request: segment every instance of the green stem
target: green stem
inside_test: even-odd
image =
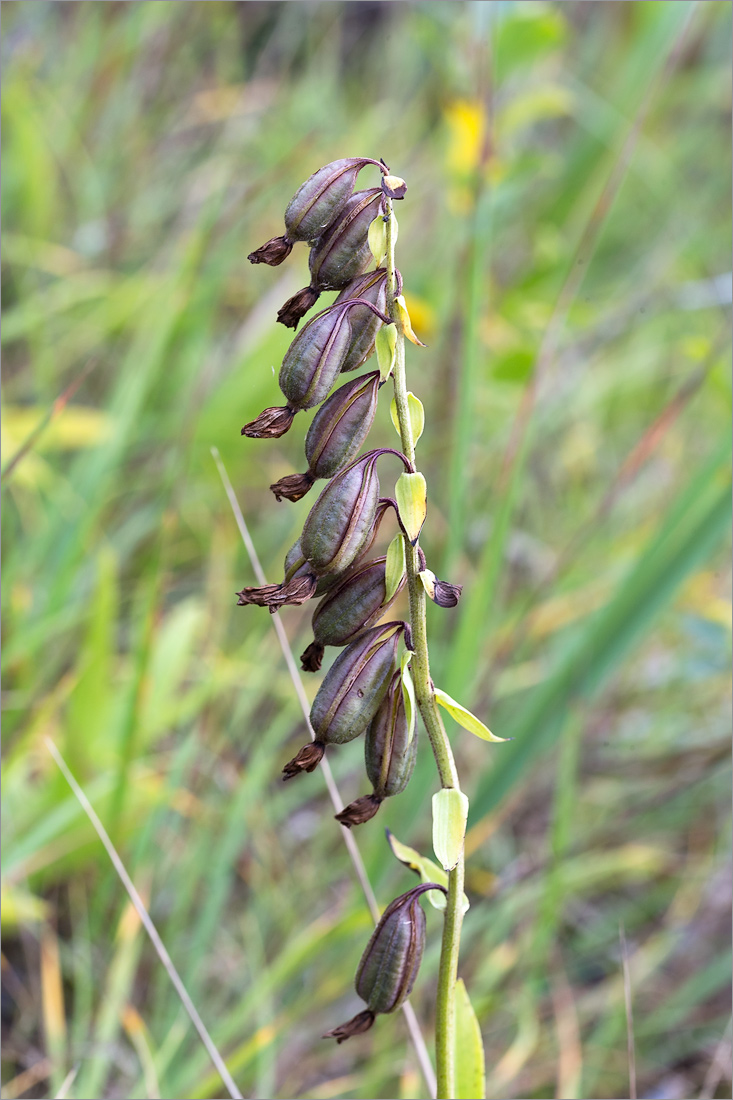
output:
[[[448,890],[439,967],[436,1009],[436,1052],[437,1100],[452,1100],[455,1094],[455,988],[463,912],[464,874],[464,852],[462,847],[458,864],[449,874]],[[437,705],[430,675],[426,621],[426,593],[419,576],[419,562],[417,545],[412,548],[405,539],[407,584],[414,655],[411,664],[417,704],[430,741],[442,787],[460,787],[451,747]],[[392,205],[390,200],[386,200],[387,271],[387,301],[389,314],[396,324],[397,336],[393,374],[395,400],[403,452],[414,467],[415,449],[408,404],[405,363],[405,340],[395,303],[396,291]]]

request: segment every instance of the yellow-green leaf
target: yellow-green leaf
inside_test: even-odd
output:
[[[418,575],[420,578],[427,594],[430,599],[434,599],[436,578],[434,573],[429,568],[421,571]]]
[[[461,790],[455,788],[443,788],[433,795],[432,804],[433,828],[433,850],[439,862],[446,872],[454,868],[460,857],[465,836],[469,804],[468,798]]]
[[[389,545],[386,556],[385,571],[385,603],[389,603],[395,595],[406,570],[404,538],[402,534],[398,533]]]
[[[482,1037],[478,1021],[462,979],[458,979],[454,989],[455,1008],[455,1100],[485,1100],[485,1061]]]
[[[407,742],[411,742],[415,732],[417,706],[413,680],[409,669],[409,665],[412,655],[410,651],[406,650],[401,659],[401,669],[402,689],[409,734]]]
[[[408,409],[413,439],[413,443],[416,444],[423,432],[425,420],[424,408],[421,401],[413,393],[408,391],[407,397]],[[393,397],[390,407],[390,415],[398,435],[401,435],[396,402]]]
[[[419,874],[423,882],[433,882],[446,888],[448,884],[448,875],[444,870],[428,858],[423,856],[416,850],[399,842],[389,829],[386,829],[387,840],[393,853],[399,861],[412,870]],[[435,909],[445,910],[446,900],[445,895],[438,891],[429,891],[426,896]],[[469,907],[468,900],[464,893],[463,912],[467,911]]]
[[[370,224],[368,230],[368,245],[371,252],[377,265],[381,265],[386,255],[386,227],[382,216],[378,215]]]
[[[406,338],[418,346],[426,346],[416,335],[412,328],[409,312],[403,294],[395,299],[400,326]]]
[[[418,538],[426,517],[427,505],[427,491],[425,477],[419,472],[409,473],[405,472],[399,477],[395,489],[395,493],[400,519],[411,544],[414,545]]]
[[[511,739],[501,738],[495,735],[473,714],[442,690],[435,688],[434,693],[437,703],[449,712],[454,719],[462,726],[479,737],[489,742],[503,742]]]
[[[392,371],[394,364],[397,335],[395,325],[382,325],[378,331],[375,342],[381,381],[386,381]]]

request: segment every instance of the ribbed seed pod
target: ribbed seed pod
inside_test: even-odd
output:
[[[370,262],[371,256],[367,238],[369,226],[378,214],[383,200],[381,189],[377,188],[354,193],[344,206],[335,220],[327,228],[311,250],[309,261],[311,284],[322,290],[339,290],[364,271]]]
[[[374,520],[379,492],[379,482],[375,465],[380,451],[371,451],[354,462],[331,480],[319,497],[307,517],[301,537],[301,545],[304,556],[319,574],[342,572],[351,564],[363,546]]]
[[[278,499],[301,500],[317,479],[329,479],[353,459],[361,447],[372,425],[377,405],[377,396],[381,381],[379,372],[372,372],[342,386],[331,395],[315,415],[306,437],[305,450],[309,465],[308,471],[298,475],[288,475],[269,487]]]
[[[270,407],[241,429],[242,434],[251,438],[276,438],[288,431],[297,412],[313,407],[324,401],[342,369],[350,346],[354,329],[351,322],[351,315],[359,312],[358,327],[364,326],[366,315],[375,315],[380,324],[390,322],[388,317],[365,299],[352,299],[330,307],[313,317],[294,339],[284,357],[279,374],[279,385],[287,401],[286,407]]]
[[[371,254],[368,243],[368,228],[378,213],[383,199],[381,188],[354,193],[311,249],[309,261],[311,276],[310,286],[299,291],[278,311],[277,320],[287,327],[296,327],[300,319],[311,307],[323,290],[341,290],[353,279],[364,271],[370,262]]]
[[[374,931],[358,967],[355,982],[356,992],[367,1003],[367,1009],[346,1023],[326,1033],[323,1037],[334,1037],[340,1043],[352,1036],[369,1030],[377,1014],[394,1012],[409,997],[415,982],[424,951],[426,931],[426,919],[419,901],[422,894],[433,888],[448,893],[444,888],[433,883],[423,883],[394,900],[386,909]]]
[[[320,237],[328,226],[340,213],[351,196],[359,171],[367,164],[376,164],[383,173],[385,168],[378,162],[369,158],[343,158],[330,163],[317,171],[300,187],[286,209],[285,222],[287,235],[291,240],[314,241]]]
[[[384,174],[384,165],[369,158],[345,158],[330,163],[313,174],[300,187],[286,209],[285,222],[286,232],[284,236],[273,238],[260,248],[249,254],[248,259],[252,264],[265,263],[276,267],[287,257],[296,241],[315,241],[338,214],[352,194],[358,173],[367,163],[376,164]]]
[[[386,603],[385,574],[386,557],[382,556],[373,560],[362,560],[354,565],[337,581],[332,585],[316,607],[312,620],[314,639],[301,657],[303,671],[316,671],[320,669],[325,645],[342,646],[348,644],[363,630],[373,625],[386,611],[393,602],[404,583],[404,578],[390,601]]]
[[[352,326],[352,338],[342,366],[342,372],[348,372],[361,366],[374,352],[376,337],[382,322],[380,318],[359,306],[350,315]],[[383,312],[386,312],[386,285],[387,273],[385,269],[381,268],[362,275],[353,280],[341,292],[333,304],[337,305],[352,298],[361,298],[371,302]]]
[[[279,385],[291,408],[302,410],[320,404],[328,394],[340,371],[351,340],[350,308],[332,306],[316,315],[294,339],[284,357],[279,374]]]
[[[376,814],[382,801],[388,797],[393,797],[404,790],[414,770],[417,751],[417,737],[414,731],[411,737],[405,707],[401,673],[398,669],[392,678],[386,696],[368,727],[365,740],[365,758],[367,775],[373,787],[372,794],[360,797],[335,816],[341,824],[349,827],[366,822]]]
[[[384,698],[393,669],[398,646],[406,627],[405,622],[397,621],[376,626],[363,633],[341,652],[325,677],[314,700],[310,714],[315,740],[306,746],[282,769],[286,780],[305,771],[312,771],[320,761],[328,744],[343,744],[359,736],[365,729]]]

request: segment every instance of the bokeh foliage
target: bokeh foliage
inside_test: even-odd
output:
[[[325,1097],[425,1096],[401,1018],[382,1020],[369,1036],[334,1049],[317,1037],[353,1009],[352,976],[370,925],[318,774],[282,787],[278,770],[303,738],[302,722],[266,611],[235,608],[234,590],[254,581],[209,451],[219,447],[272,581],[312,502],[276,505],[266,485],[301,468],[305,415],[280,442],[241,440],[239,426],[277,399],[275,371],[291,336],[273,323],[276,308],[307,279],[305,248],[276,270],[251,269],[245,254],[281,229],[282,209],[301,180],[330,158],[380,155],[409,182],[397,246],[414,326],[429,348],[409,350],[408,382],[427,408],[419,458],[431,491],[424,545],[435,573],[465,586],[458,610],[429,609],[434,680],[513,742],[492,746],[451,730],[471,806],[465,935],[461,969],[483,1024],[491,1097],[627,1097],[629,1076],[619,925],[628,939],[640,1096],[725,1095],[727,1073],[710,1070],[730,1016],[728,844],[729,525],[730,3],[210,3],[7,0],[3,5],[4,696],[3,1095],[52,1096],[75,1066],[69,1097],[216,1097],[222,1090],[87,821],[50,757],[43,738],[54,739],[111,832],[206,1022],[246,1096]],[[424,745],[412,785],[357,836],[381,904],[413,883],[388,853],[382,827],[427,852],[435,768]],[[429,950],[413,1001],[429,1036],[440,923],[428,912]],[[365,791],[358,745],[332,755],[347,800]],[[294,608],[282,614],[297,653],[308,640],[308,613]],[[395,442],[385,405],[369,445]]]

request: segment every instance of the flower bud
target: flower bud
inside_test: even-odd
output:
[[[417,751],[417,737],[414,730],[411,737],[405,707],[401,673],[399,669],[393,676],[386,695],[368,728],[365,741],[365,755],[367,775],[373,787],[372,794],[359,798],[336,816],[336,820],[348,827],[365,822],[375,815],[382,801],[388,797],[393,797],[404,790],[414,770]]]
[[[403,1004],[412,991],[423,955],[426,935],[426,919],[418,900],[427,890],[436,889],[447,893],[444,887],[431,883],[423,883],[394,900],[386,909],[375,929],[359,964],[355,982],[356,992],[367,1003],[367,1010],[359,1014],[347,1023],[328,1032],[323,1036],[336,1038],[339,1043],[370,1028],[377,1014],[393,1012]]]
[[[385,695],[393,668],[400,639],[407,624],[398,621],[379,625],[363,633],[340,654],[326,675],[313,702],[310,717],[315,737],[314,744],[343,744],[359,736],[366,728]],[[313,770],[304,764],[302,751],[283,768],[284,779],[290,779],[304,770]]]
[[[344,158],[330,163],[313,174],[300,187],[286,209],[285,220],[287,236],[290,240],[315,241],[337,216],[351,197],[358,173],[367,164],[375,164],[384,172],[383,166],[370,158]]]
[[[310,468],[303,474],[289,475],[269,487],[278,499],[300,500],[310,489],[317,479],[332,477],[356,456],[370,429],[376,412],[378,391],[381,384],[379,372],[373,372],[356,379],[335,391],[317,412],[306,436],[305,449]]]
[[[320,667],[325,645],[342,646],[348,644],[363,630],[371,626],[387,609],[395,599],[399,588],[388,602],[386,601],[385,578],[385,556],[369,561],[362,561],[354,565],[332,586],[316,607],[312,620],[314,640],[301,657],[304,671],[317,671]]]
[[[340,290],[365,270],[371,259],[367,236],[370,223],[378,213],[383,200],[381,188],[375,188],[354,193],[331,224],[327,227],[311,251],[309,261],[311,276],[311,285],[321,290]]]
[[[360,457],[334,477],[322,492],[306,519],[301,538],[301,545],[304,556],[317,574],[342,572],[352,563],[363,547],[372,529],[379,495],[379,482],[376,469],[376,462],[380,455],[388,452],[397,454],[407,466],[407,461],[403,455],[388,448],[379,448]]]

